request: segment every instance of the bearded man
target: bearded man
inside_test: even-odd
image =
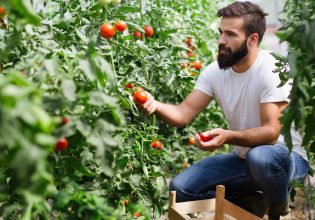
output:
[[[279,117],[288,104],[291,87],[289,83],[279,88],[280,80],[278,74],[274,73],[276,60],[268,51],[258,48],[266,29],[266,15],[260,7],[250,2],[235,2],[217,11],[221,20],[219,29],[220,36],[218,40],[218,59],[206,67],[198,78],[194,90],[178,105],[167,104],[157,101],[148,93],[149,99],[142,107],[148,114],[156,113],[160,119],[173,126],[183,127],[191,122],[210,102],[215,97],[223,111],[229,125],[229,130],[218,128],[203,132],[203,136],[213,136],[212,140],[205,142],[201,140],[197,133],[195,137],[198,148],[205,151],[214,151],[225,144],[233,145],[233,152],[209,157],[197,162],[173,178],[169,190],[175,190],[178,202],[214,198],[216,185],[224,185],[226,189],[226,196],[228,200],[237,202],[238,195],[244,193],[249,195],[255,192],[262,192],[269,206],[269,220],[276,220],[289,212],[288,199],[289,181],[294,180],[302,180],[307,174],[309,166],[305,150],[301,145],[302,141],[298,132],[293,127],[291,130],[293,146],[292,152],[289,151],[280,132],[281,128]]]

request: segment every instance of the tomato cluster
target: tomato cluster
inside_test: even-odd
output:
[[[156,147],[157,150],[161,150],[163,145],[162,144],[159,140],[155,140],[157,141],[153,141],[151,144],[151,146],[154,150]]]

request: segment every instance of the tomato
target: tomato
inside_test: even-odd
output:
[[[137,218],[141,216],[141,213],[139,212],[135,212],[134,214],[134,218]]]
[[[188,163],[186,161],[183,163],[183,167],[184,169],[188,167]]]
[[[131,83],[129,82],[127,83],[126,83],[125,87],[129,89],[131,89],[135,86]]]
[[[59,139],[56,144],[55,147],[56,150],[61,151],[62,151],[68,148],[68,142],[66,138],[64,137],[60,139]]]
[[[112,5],[116,6],[121,3],[121,0],[112,0],[111,3],[112,1]]]
[[[202,132],[199,134],[201,140],[204,142],[207,142],[213,139],[214,138],[210,135],[211,136],[204,136]]]
[[[128,206],[129,202],[128,199],[124,199],[124,206]]]
[[[153,149],[156,148],[159,150],[162,148],[162,143],[158,140],[153,142],[152,141],[151,146]]]
[[[65,117],[63,117],[61,123],[61,125],[64,125],[68,123],[69,121],[70,123],[70,119]]]
[[[0,5],[0,18],[4,18],[7,14],[6,10],[2,7]]]
[[[102,24],[100,28],[100,32],[101,36],[108,39],[113,37],[115,35],[116,31],[115,27],[113,25],[109,24]]]
[[[111,3],[111,0],[99,0],[99,4],[102,6],[106,6]]]
[[[144,104],[147,100],[147,95],[145,91],[137,90],[133,95],[134,99],[137,104]]]
[[[187,51],[187,56],[190,57],[190,58],[195,56],[193,52],[189,51]]]
[[[122,32],[126,29],[127,25],[125,21],[120,20],[120,22],[119,20],[116,24],[116,29],[121,32]]]
[[[148,38],[152,36],[153,36],[154,32],[153,28],[151,26],[147,25],[148,26],[144,26],[145,36]]]
[[[133,31],[133,36],[140,39],[141,41],[142,37],[142,33],[137,31],[135,31],[134,33]]]
[[[195,145],[195,138],[191,137],[188,139],[188,144],[191,145]]]
[[[188,63],[180,63],[180,65],[181,69],[185,69],[188,68]]]
[[[196,70],[200,70],[202,66],[202,64],[200,60],[196,60],[193,64],[193,65]]]
[[[189,46],[191,46],[192,42],[192,38],[191,37],[187,37],[186,40],[186,44]]]

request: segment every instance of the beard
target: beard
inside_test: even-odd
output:
[[[231,48],[227,47],[224,46],[226,45],[220,44],[219,47],[218,60],[217,58],[218,64],[220,69],[224,69],[224,70],[236,64],[248,54],[248,49],[246,40],[245,40],[238,50],[234,51],[236,52],[232,52]],[[221,51],[224,51],[224,53],[221,53]]]

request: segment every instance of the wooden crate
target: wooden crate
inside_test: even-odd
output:
[[[225,187],[219,184],[216,188],[216,198],[212,199],[194,201],[186,202],[176,203],[176,191],[170,191],[169,206],[168,215],[170,220],[184,220],[188,219],[203,220],[225,220],[229,219],[246,220],[261,220],[263,219],[256,216],[237,206],[225,199]],[[195,218],[190,218],[187,214],[191,213],[206,213],[209,215]]]

